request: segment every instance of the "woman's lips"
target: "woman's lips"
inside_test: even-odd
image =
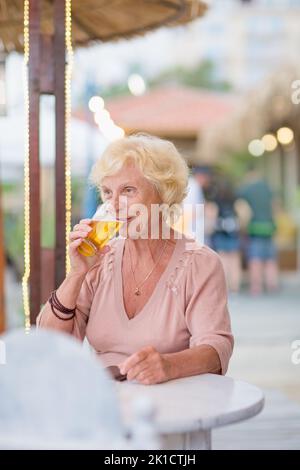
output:
[[[123,222],[128,222],[134,219],[134,217],[124,218],[120,218],[116,217],[116,220]]]

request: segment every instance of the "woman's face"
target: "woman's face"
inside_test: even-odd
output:
[[[101,193],[103,201],[108,203],[116,218],[125,221],[130,222],[141,214],[132,205],[141,204],[145,207],[145,212],[147,212],[149,221],[151,210],[151,204],[160,204],[162,201],[154,185],[146,178],[138,167],[136,167],[133,161],[128,161],[118,172],[111,176],[107,176],[102,180],[101,189]]]

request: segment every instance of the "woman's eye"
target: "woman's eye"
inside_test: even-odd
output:
[[[136,188],[131,187],[128,187],[124,188],[123,192],[127,193],[125,194],[130,194],[134,193],[135,189]]]

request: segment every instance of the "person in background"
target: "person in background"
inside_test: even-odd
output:
[[[251,166],[247,175],[245,184],[238,190],[238,196],[246,201],[250,207],[251,211],[251,217],[247,228],[248,238],[247,255],[249,266],[250,286],[250,290],[253,295],[260,294],[265,284],[268,291],[276,291],[278,288],[279,279],[276,248],[273,239],[276,229],[273,214],[273,197],[271,189],[255,167]]]
[[[213,176],[213,171],[211,167],[207,165],[199,165],[193,167],[193,174],[201,195],[202,202],[204,205],[204,243],[208,246],[212,247],[212,242],[211,237],[214,227],[217,213],[215,205],[211,201],[211,195]]]
[[[214,199],[217,209],[217,215],[215,229],[211,237],[213,249],[218,252],[222,259],[229,290],[232,292],[237,292],[240,290],[241,278],[241,267],[239,226],[239,222],[235,207],[236,197],[232,187],[231,183],[222,177],[222,180],[220,177],[217,185]]]

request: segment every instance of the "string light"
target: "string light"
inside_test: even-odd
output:
[[[104,138],[109,141],[113,141],[118,139],[124,137],[125,131],[120,127],[116,125],[111,117],[109,112],[104,106],[104,100],[98,96],[93,96],[89,101],[89,108],[94,114],[94,120],[98,127]]]
[[[29,109],[30,101],[29,92],[28,69],[30,51],[29,30],[29,0],[24,0],[24,20],[23,24],[24,44],[23,78],[24,88],[25,126],[25,140],[24,173],[24,273],[22,279],[22,288],[25,331],[29,333],[30,327],[30,310],[29,289],[30,267],[30,179],[29,160],[30,156],[29,143],[29,122],[30,116]],[[71,11],[72,5],[71,0],[65,0],[65,43],[67,58],[65,74],[65,138],[65,204],[66,214],[65,223],[66,245],[67,247],[71,226],[71,160],[70,137],[71,101],[71,82],[73,62],[72,33],[72,18]],[[68,254],[68,250],[66,250],[66,274],[70,269],[70,262]]]
[[[265,134],[261,139],[264,145],[266,151],[270,152],[274,151],[277,147],[278,143],[276,137],[272,134]]]
[[[88,104],[90,111],[95,113],[98,111],[103,109],[104,107],[104,101],[102,97],[98,96],[94,96],[92,97],[91,97]]]
[[[131,93],[136,96],[139,96],[144,94],[146,90],[146,84],[142,76],[138,74],[133,74],[129,76],[128,81],[128,87]]]
[[[264,144],[261,140],[257,139],[255,139],[250,142],[248,146],[248,150],[251,155],[255,157],[259,157],[263,155],[265,150]]]
[[[30,191],[29,168],[29,98],[28,75],[29,49],[29,0],[24,0],[24,22],[23,26],[24,30],[24,51],[23,72],[24,94],[25,120],[25,138],[24,173],[24,272],[22,280],[23,307],[24,313],[24,321],[25,331],[29,333],[30,327],[30,312],[29,289],[28,285],[30,274]]]
[[[279,142],[283,145],[287,145],[291,143],[292,142],[294,138],[294,134],[293,130],[287,127],[281,127],[277,132],[277,138]]]
[[[71,187],[71,145],[70,132],[71,110],[71,83],[73,63],[72,32],[72,0],[65,0],[65,44],[67,57],[67,61],[65,73],[65,186],[66,190],[65,199],[65,211],[66,215],[65,224],[66,248],[68,246],[69,238],[69,234],[71,230],[72,188]],[[66,251],[66,275],[70,270],[70,261],[67,248]]]

